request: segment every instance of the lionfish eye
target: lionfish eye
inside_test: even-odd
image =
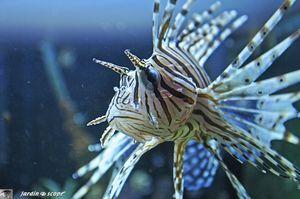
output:
[[[147,67],[147,69],[145,71],[147,78],[147,80],[154,84],[157,83],[160,77],[160,75],[158,71],[152,67]]]

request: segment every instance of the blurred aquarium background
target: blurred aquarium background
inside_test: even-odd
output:
[[[76,180],[72,179],[72,173],[97,155],[88,150],[88,145],[97,143],[106,125],[87,128],[85,124],[96,117],[104,114],[113,95],[113,87],[118,85],[119,77],[111,71],[92,62],[93,57],[130,67],[130,62],[122,52],[127,48],[140,57],[147,58],[152,54],[151,32],[153,0],[144,0],[8,0],[0,0],[0,188],[13,188],[15,193],[23,191],[45,190],[66,191],[66,199],[87,181],[88,177]],[[173,144],[165,143],[144,156],[133,171],[122,192],[120,198],[140,199],[145,198],[161,199],[172,198],[173,190],[172,180]],[[240,15],[246,14],[250,18],[231,38],[226,40],[210,59],[206,66],[208,72],[213,79],[232,61],[234,57],[279,6],[283,0],[239,0],[222,0],[222,10],[236,9]],[[253,198],[300,198],[300,192],[294,182],[271,175],[261,173],[249,165],[242,166],[236,161],[226,156],[226,160],[233,172],[237,175]],[[300,4],[299,0],[256,52],[254,58],[300,28]],[[234,190],[220,168],[212,187],[198,192],[185,192],[185,198],[229,199],[236,198]],[[300,69],[300,42],[299,40],[266,72],[264,78]],[[294,163],[300,167],[300,147],[281,142],[275,142],[273,147]],[[99,198],[105,190],[110,174],[104,176],[98,184],[93,187],[86,197],[87,199]],[[300,136],[300,121],[294,120],[287,123],[289,130]],[[192,9],[202,11],[215,1],[199,0]],[[299,86],[293,86],[290,91],[299,90]]]

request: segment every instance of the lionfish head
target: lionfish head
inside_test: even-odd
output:
[[[143,60],[132,54],[129,50],[125,50],[125,53],[128,57],[134,66],[136,70],[129,70],[128,68],[109,63],[94,59],[94,61],[111,69],[120,74],[120,80],[119,87],[114,87],[115,94],[112,99],[106,114],[107,120],[110,126],[114,129],[127,134],[133,137],[138,141],[144,141],[149,139],[154,136],[166,138],[176,131],[184,124],[189,117],[196,102],[196,88],[193,83],[187,85],[181,82],[175,82],[168,73],[153,63],[153,59]]]

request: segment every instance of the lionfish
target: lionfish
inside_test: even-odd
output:
[[[292,104],[300,99],[300,92],[280,94],[273,94],[278,91],[299,82],[300,70],[264,80],[257,80],[272,64],[300,35],[300,29],[257,58],[245,64],[247,59],[262,42],[296,0],[285,0],[271,17],[220,76],[212,81],[204,69],[204,65],[207,60],[223,41],[227,38],[247,20],[247,16],[237,17],[237,11],[226,11],[218,15],[214,14],[220,6],[220,2],[215,3],[202,13],[197,13],[186,23],[187,16],[195,0],[186,0],[178,14],[174,15],[177,0],[168,0],[162,15],[160,16],[160,0],[154,0],[153,23],[152,31],[153,43],[153,53],[149,59],[140,59],[128,50],[124,50],[136,70],[130,70],[126,67],[94,59],[95,62],[113,70],[120,75],[120,84],[118,88],[114,87],[115,92],[106,114],[88,123],[88,127],[107,121],[109,125],[101,137],[101,151],[97,157],[74,173],[73,178],[81,177],[90,171],[95,170],[89,181],[77,191],[73,198],[80,198],[84,196],[92,185],[96,183],[110,168],[114,168],[112,176],[103,198],[108,199],[118,197],[124,184],[130,173],[143,154],[160,144],[169,141],[174,142],[174,155],[173,178],[176,199],[183,198],[184,187],[188,190],[197,190],[204,187],[209,187],[219,166],[223,169],[237,193],[239,198],[250,198],[243,186],[223,161],[223,150],[242,163],[247,162],[263,172],[267,172],[299,182],[300,178],[300,170],[289,161],[271,148],[271,140],[283,140],[295,144],[299,143],[299,138],[286,130],[284,123],[289,120],[300,116]],[[98,150],[99,145],[93,145],[90,150]]]

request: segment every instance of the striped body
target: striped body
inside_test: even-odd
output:
[[[112,100],[107,113],[107,120],[111,127],[133,137],[138,141],[144,142],[153,136],[166,140],[173,140],[179,128],[183,126],[189,118],[196,103],[197,96],[196,85],[191,79],[186,77],[174,69],[181,66],[173,60],[162,57],[163,56],[155,55],[146,61],[146,66],[150,72],[139,69],[130,72],[121,78],[120,84],[120,88],[116,89],[116,93]],[[154,80],[150,79],[152,75],[157,75]],[[173,70],[171,66],[175,67]]]
[[[207,60],[223,41],[228,37],[246,21],[246,16],[237,17],[237,12],[233,10],[223,12],[214,18],[214,14],[220,6],[219,1],[202,13],[196,13],[187,24],[187,27],[182,27],[195,0],[186,0],[180,12],[174,17],[174,11],[177,0],[169,0],[160,19],[160,0],[154,0],[152,35],[153,39],[153,55],[147,59],[141,59],[126,50],[125,53],[135,67],[135,70],[98,60],[93,61],[111,69],[121,76],[119,88],[115,88],[115,94],[105,115],[92,121],[87,125],[95,125],[107,121],[109,125],[100,140],[104,150],[93,160],[87,165],[78,170],[76,177],[82,176],[89,171],[97,169],[89,182],[76,193],[73,198],[81,198],[88,190],[91,185],[95,184],[110,167],[115,164],[113,176],[103,197],[109,199],[118,197],[127,178],[141,156],[159,144],[169,141],[174,142],[174,157],[173,178],[176,199],[182,199],[184,189],[195,190],[210,186],[219,164],[228,177],[240,198],[250,198],[245,189],[224,162],[219,152],[224,151],[231,155],[241,163],[248,162],[263,172],[267,172],[296,181],[300,181],[300,172],[294,165],[271,148],[271,140],[283,140],[295,144],[299,143],[299,138],[286,130],[284,123],[289,120],[300,116],[297,110],[293,107],[293,103],[300,100],[300,93],[273,94],[278,91],[299,82],[300,70],[264,80],[257,81],[258,77],[268,69],[272,64],[300,35],[299,30],[256,59],[244,65],[247,60],[281,19],[288,9],[294,4],[296,0],[286,0],[258,32],[249,43],[219,77],[212,82],[203,67]]]

